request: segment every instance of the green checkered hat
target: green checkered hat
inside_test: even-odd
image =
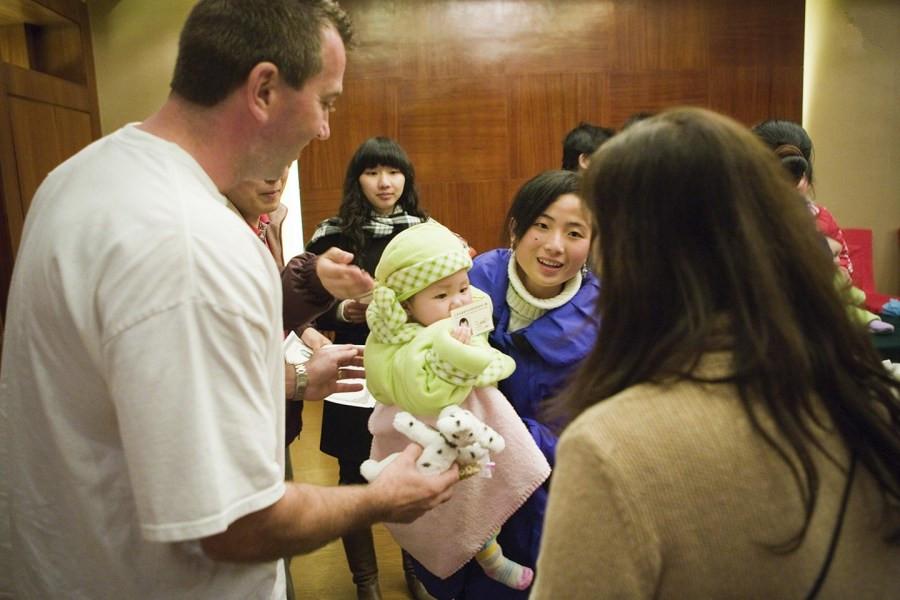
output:
[[[402,302],[435,282],[461,270],[471,268],[472,262],[467,250],[461,239],[447,228],[433,221],[429,221],[414,226],[400,233],[387,245],[375,270],[375,280],[393,290],[398,301]]]
[[[367,322],[372,332],[379,341],[390,343],[402,343],[412,338],[414,328],[407,327],[407,316],[400,303],[434,283],[461,270],[471,268],[472,262],[467,249],[462,240],[447,228],[432,220],[411,227],[397,235],[386,247],[375,271],[376,286],[372,302],[367,311]]]

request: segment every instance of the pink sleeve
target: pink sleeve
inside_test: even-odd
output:
[[[841,249],[837,258],[838,264],[852,274],[853,270],[849,254],[849,249],[842,230],[828,209],[823,206],[819,205],[819,210],[816,219],[817,227],[825,236],[833,239],[840,243]]]

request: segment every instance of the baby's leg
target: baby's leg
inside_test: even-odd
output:
[[[495,535],[485,545],[476,555],[475,559],[489,577],[513,589],[523,590],[529,587],[533,578],[533,573],[532,569],[519,564],[505,557]]]

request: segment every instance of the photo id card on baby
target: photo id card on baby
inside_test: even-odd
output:
[[[458,324],[467,323],[471,329],[473,335],[477,335],[489,332],[494,329],[492,318],[492,306],[489,298],[481,298],[467,305],[451,311],[451,318]]]

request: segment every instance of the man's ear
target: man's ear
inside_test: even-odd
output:
[[[587,169],[590,163],[590,155],[585,153],[581,153],[578,158],[578,161],[580,169],[583,170]]]
[[[277,99],[277,87],[280,77],[280,73],[276,65],[268,61],[264,61],[257,64],[252,68],[246,79],[246,100],[249,111],[258,121],[263,122],[268,121],[273,105]]]

